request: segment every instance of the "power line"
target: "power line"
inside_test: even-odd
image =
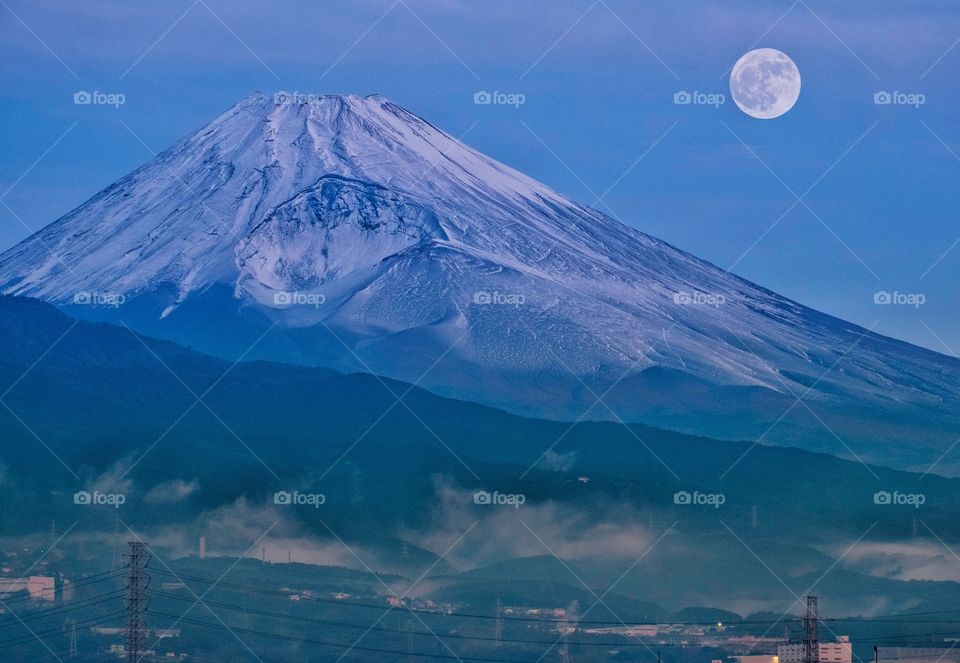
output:
[[[470,636],[459,634],[439,634],[428,632],[351,623],[326,620],[244,607],[216,601],[209,601],[205,599],[203,603],[208,606],[237,611],[242,613],[334,627],[359,629],[371,632],[378,632],[405,635],[446,638],[460,640],[518,644],[555,644],[555,640],[510,639],[502,637],[502,632],[494,636]],[[575,646],[590,646],[619,647],[648,646],[647,642],[582,642],[578,641],[569,643]],[[195,603],[194,598],[163,593],[166,597],[181,601]],[[576,624],[575,620],[569,620],[571,625]]]
[[[243,613],[302,622],[349,628],[369,628],[365,625],[323,620],[256,609],[219,602],[209,601],[212,606],[239,611]],[[107,592],[67,606],[63,606],[27,615],[23,620],[28,621],[84,609],[116,599],[121,592]],[[644,646],[694,648],[721,646],[713,643],[624,642],[572,642],[568,645],[579,647],[599,646],[604,647],[629,647]],[[252,629],[223,627],[227,630],[238,630],[263,637],[295,641],[338,648],[348,648],[350,645],[257,631]],[[432,633],[403,631],[382,627],[377,627],[368,630],[389,633],[407,633],[411,635],[436,637],[470,641],[498,641],[496,637],[470,636],[455,634],[437,635]],[[941,632],[887,637],[876,642],[887,646],[908,644],[901,641],[930,637],[942,637],[955,632]],[[20,636],[0,644],[4,646],[14,646],[27,643],[37,638],[58,633],[63,629],[55,629],[48,632]],[[501,639],[499,641],[517,645],[556,645],[555,640]],[[111,621],[126,612],[117,612],[105,616],[91,618],[74,623],[79,626]],[[411,653],[373,647],[357,646],[356,650],[394,654],[406,654]],[[210,628],[219,628],[219,625],[192,619],[184,619],[187,623]],[[506,659],[468,658],[460,657],[460,660],[502,662]],[[459,657],[433,654],[416,654],[429,658],[451,659]],[[162,592],[174,600],[190,600],[186,598]],[[163,613],[150,612],[155,615],[174,618]],[[576,624],[575,619],[566,622]]]
[[[0,624],[0,628],[5,628],[11,626],[16,626],[24,623],[69,613],[79,609],[83,609],[119,598],[123,595],[123,590],[117,590],[79,601],[75,604],[71,604],[67,606],[60,606],[42,611],[27,614],[19,616]],[[94,601],[95,597],[99,599]]]
[[[108,571],[84,578],[75,582],[70,583],[70,588],[77,588],[105,581],[114,578],[120,577],[123,574],[112,571]],[[3,600],[1,605],[6,606],[15,605],[26,602],[35,600],[33,596],[26,595],[9,600]]]
[[[62,627],[58,627],[47,631],[36,632],[7,641],[0,643],[4,647],[11,647],[19,645],[26,644],[35,640],[42,640],[46,637],[62,633]],[[99,625],[116,620],[127,613],[123,610],[105,615],[76,622],[76,625],[82,627],[90,627]]]
[[[253,629],[237,627],[226,627],[221,624],[202,621],[189,618],[181,618],[182,622],[229,632],[234,631],[271,639],[276,639],[336,648],[354,651],[394,654],[404,656],[411,655],[408,651],[373,647],[361,645],[351,645],[278,634],[259,631]],[[412,655],[419,658],[442,659],[453,659],[461,661],[472,661],[480,663],[534,663],[525,661],[516,661],[509,659],[498,659],[417,652]],[[152,611],[148,611],[151,615],[173,619],[178,619],[178,616]]]
[[[407,629],[401,629],[327,620],[245,607],[222,602],[205,600],[204,604],[214,607],[241,612],[241,613],[320,625],[345,628],[361,629],[372,632],[434,637],[473,641],[500,642],[515,644],[555,644],[556,640],[512,639],[499,637],[479,636],[470,636],[459,634],[439,634],[421,631],[412,632]],[[666,643],[649,641],[631,642],[616,642],[570,641],[569,645],[578,646],[630,647],[645,647],[650,645],[665,646],[689,646],[679,643]],[[196,602],[190,597],[161,593],[172,599],[188,602]],[[701,643],[691,646],[713,646]],[[571,619],[570,624],[576,626],[576,621]],[[928,637],[923,635],[903,637]],[[635,637],[625,635],[622,637]]]
[[[219,588],[249,591],[288,599],[290,594],[284,592],[184,574],[176,574],[157,569],[153,572],[176,578],[185,579],[215,585]],[[593,625],[639,626],[644,625],[688,625],[713,626],[717,622],[690,622],[678,621],[660,622],[652,620],[633,622],[625,622],[617,620],[585,620],[576,622],[580,624]],[[301,600],[337,606],[341,608],[348,607],[384,610],[384,605],[305,596],[301,595]],[[407,610],[420,614],[474,619],[497,620],[496,614],[449,613],[406,607]],[[508,621],[554,623],[568,623],[574,620],[567,618],[545,618],[502,615],[501,620]],[[776,623],[782,620],[741,620],[730,625],[767,625]]]
[[[575,620],[580,625],[634,626],[715,626],[717,621],[654,620],[627,622],[616,620],[586,620],[580,621],[570,618],[555,618],[527,617],[503,615],[501,620],[510,621],[554,623],[568,623]],[[186,574],[178,574],[156,568],[155,573],[183,580],[190,580],[213,585],[219,588],[247,591],[284,598],[288,598],[290,594],[286,592]],[[948,620],[909,620],[897,615],[884,615],[871,618],[858,617],[840,618],[819,618],[819,622],[890,623],[960,623],[960,619]],[[300,595],[300,600],[343,607],[365,608],[383,610],[384,605],[314,597]],[[406,607],[407,610],[420,614],[474,619],[497,620],[495,614],[450,613]],[[763,626],[792,621],[802,623],[804,618],[799,616],[791,616],[774,620],[742,620],[728,623],[728,627],[747,626]],[[902,617],[911,617],[944,614],[959,614],[960,609],[908,614]]]
[[[407,651],[358,645],[354,646],[346,644],[278,634],[240,627],[229,627],[222,624],[208,622],[186,617],[181,618],[177,616],[150,610],[149,614],[169,619],[179,619],[181,622],[228,632],[233,631],[271,639],[297,642],[335,648],[368,652],[392,654],[406,656],[411,654]],[[487,663],[533,663],[506,659],[496,659],[417,652],[413,655],[421,658],[442,659],[456,659],[462,661],[473,661]],[[699,648],[707,647],[711,645],[684,643],[659,643],[651,643],[658,647]],[[528,644],[556,644],[556,640],[545,643],[529,641]],[[622,647],[624,643],[617,643],[613,645],[605,645]],[[882,640],[877,644],[887,644]]]

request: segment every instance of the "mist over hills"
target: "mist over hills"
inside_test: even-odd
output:
[[[489,602],[507,589],[554,601],[583,599],[583,586],[557,567],[556,553],[592,586],[607,586],[660,537],[665,537],[614,593],[620,609],[637,616],[701,604],[747,612],[794,601],[777,577],[764,571],[746,545],[799,593],[829,570],[829,580],[818,589],[838,614],[925,607],[939,610],[960,595],[953,575],[931,571],[945,553],[925,527],[947,542],[960,541],[954,506],[960,499],[960,480],[902,472],[793,449],[707,439],[643,426],[601,422],[563,423],[529,419],[468,402],[445,399],[418,388],[364,374],[343,375],[328,370],[260,362],[232,364],[111,325],[72,320],[51,306],[28,298],[0,298],[0,390],[8,407],[1,410],[0,495],[22,506],[0,513],[0,527],[8,537],[33,532],[38,521],[78,522],[91,541],[115,530],[117,517],[139,530],[154,533],[158,546],[171,555],[191,555],[201,532],[223,554],[243,552],[251,534],[277,522],[273,554],[294,548],[298,559],[326,565],[356,565],[329,531],[349,541],[377,571],[413,578],[437,563],[423,595]],[[321,508],[283,508],[270,499],[277,490],[322,492],[327,500]],[[78,507],[71,498],[77,490],[125,493],[122,507]],[[520,508],[475,504],[477,490],[525,495]],[[924,495],[924,507],[875,503],[877,491]],[[680,491],[725,496],[718,507],[676,503]],[[460,548],[438,563],[437,555],[473,525]],[[864,554],[844,560],[844,549],[860,537]]]

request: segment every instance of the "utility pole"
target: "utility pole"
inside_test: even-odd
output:
[[[806,610],[806,614],[803,620],[804,630],[804,663],[819,663],[820,659],[819,654],[819,638],[818,634],[819,620],[818,598],[815,596],[807,596],[806,601],[807,605]]]
[[[126,636],[127,644],[127,663],[141,663],[146,654],[147,640],[147,630],[144,618],[148,603],[148,598],[146,592],[150,578],[146,571],[150,557],[145,543],[130,541],[128,545],[128,550],[125,556],[128,572],[126,576],[126,605],[128,616],[127,632]]]
[[[565,630],[563,637],[562,662],[565,663],[569,663],[569,650],[568,635]]]
[[[496,646],[498,647],[502,645],[502,620],[501,616],[502,610],[501,599],[498,598],[496,605],[495,636],[496,640]]]

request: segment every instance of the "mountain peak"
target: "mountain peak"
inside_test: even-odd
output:
[[[319,94],[299,92],[278,91],[273,93],[266,93],[262,91],[255,91],[235,104],[226,111],[225,116],[245,111],[263,115],[272,115],[278,110],[311,109],[315,112],[334,113],[345,111],[360,113],[375,111],[380,106],[389,105],[395,108],[400,108],[381,95],[377,94],[364,95],[344,94]]]
[[[288,181],[303,184],[313,175],[331,174],[385,185],[417,195],[438,196],[451,194],[453,189],[473,189],[479,184],[497,189],[501,195],[548,199],[561,203],[562,198],[542,185],[470,148],[417,115],[379,95],[332,95],[280,92],[271,95],[258,91],[237,103],[204,128],[185,138],[167,152],[182,154],[202,152],[208,157],[254,168],[275,167],[288,170],[283,174]]]
[[[543,383],[530,398],[570,398],[570,374],[603,386],[610,376],[628,378],[655,367],[664,375],[684,374],[692,384],[732,385],[777,394],[815,389],[806,400],[845,403],[838,394],[856,394],[856,402],[938,409],[957,400],[957,363],[882,337],[798,305],[575,202],[467,146],[425,120],[379,96],[256,94],[243,99],[223,114],[0,257],[0,291],[70,305],[77,293],[108,293],[126,302],[115,315],[138,310],[146,332],[219,354],[230,331],[202,328],[204,321],[229,319],[239,308],[298,337],[289,347],[279,343],[263,357],[323,364],[415,381],[429,372],[428,386],[470,399],[512,407],[516,390]],[[352,348],[343,365],[343,343],[329,344],[329,329]],[[313,306],[290,306],[290,292],[304,296]],[[439,355],[453,364],[445,370],[432,365]],[[838,366],[825,378],[823,366]]]

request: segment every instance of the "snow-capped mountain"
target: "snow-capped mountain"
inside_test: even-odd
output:
[[[380,97],[276,98],[255,94],[0,257],[0,287],[4,293],[35,297],[67,307],[73,314],[124,322],[136,329],[229,357],[266,358],[376,372],[443,393],[534,414],[575,419],[639,419],[717,435],[755,435],[780,422],[763,441],[788,441],[884,461],[921,467],[960,434],[955,418],[960,392],[960,362],[884,337],[797,304],[575,202],[466,146],[433,125]]]

